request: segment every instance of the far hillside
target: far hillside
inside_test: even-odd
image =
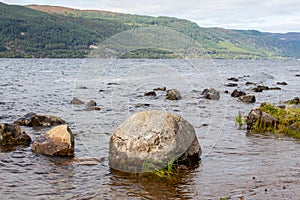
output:
[[[11,5],[0,3],[0,57],[41,57],[64,58],[79,58],[86,57],[92,49],[93,46],[118,33],[140,27],[157,26],[167,27],[182,33],[200,43],[207,51],[212,58],[251,59],[278,59],[293,58],[300,59],[300,33],[289,33],[285,34],[267,33],[251,30],[231,30],[219,28],[202,28],[195,23],[187,20],[170,17],[156,17],[135,15],[93,10],[80,10],[62,7],[50,6],[30,5],[26,7]],[[143,50],[142,56],[152,58],[172,58],[175,56],[168,53],[151,49],[148,52]],[[133,56],[139,54],[135,52],[127,55]]]

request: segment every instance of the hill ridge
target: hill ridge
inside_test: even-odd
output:
[[[300,33],[288,33],[284,34],[276,33],[261,32],[254,30],[237,30],[218,28],[204,28],[195,23],[188,20],[165,16],[155,17],[121,13],[99,10],[83,10],[59,6],[37,5],[17,6],[0,3],[0,57],[34,57],[67,58],[79,58],[86,57],[92,49],[93,45],[99,44],[104,40],[118,33],[140,27],[156,26],[157,25],[170,28],[188,36],[200,43],[207,51],[209,55],[213,58],[254,59],[285,59],[289,58],[300,59]]]

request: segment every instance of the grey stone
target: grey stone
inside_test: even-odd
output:
[[[158,87],[156,88],[152,89],[155,91],[166,91],[166,87]]]
[[[246,95],[246,93],[242,91],[240,91],[236,89],[231,93],[232,98],[233,97],[238,97]]]
[[[278,85],[289,85],[285,82],[277,82]]]
[[[262,92],[264,90],[269,90],[269,87],[267,86],[260,85],[256,87],[251,89],[253,92]]]
[[[182,99],[182,98],[179,91],[175,89],[169,89],[171,90],[167,90],[166,99],[171,100],[178,100]]]
[[[87,104],[87,106],[97,106],[97,105],[96,101],[92,100],[90,100]]]
[[[80,105],[85,103],[81,100],[75,97],[71,100],[71,104],[73,104]]]
[[[148,92],[146,92],[145,91],[144,96],[151,96],[156,97],[157,96],[156,92],[152,91]]]
[[[198,164],[202,151],[193,127],[184,119],[178,115],[156,110],[138,112],[130,116],[121,124],[116,129],[110,139],[109,152],[109,166],[114,169],[121,171],[138,173],[147,172],[155,169],[153,167],[157,168],[166,168],[170,160],[176,160],[180,164],[192,167]]]
[[[248,94],[246,95],[240,96],[238,100],[239,101],[247,103],[255,103],[256,101],[255,95],[253,94]]]
[[[201,94],[201,96],[202,94],[204,98],[212,100],[218,100],[220,99],[220,95],[219,91],[218,91],[213,88],[206,88],[208,89],[204,89]]]

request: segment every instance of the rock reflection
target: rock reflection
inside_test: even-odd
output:
[[[127,199],[128,197],[132,198],[155,199],[193,199],[193,194],[181,188],[182,185],[189,185],[193,184],[193,180],[189,179],[189,171],[182,171],[179,177],[172,179],[164,179],[156,178],[150,175],[129,174],[130,173],[121,172],[111,169],[111,175],[109,184],[111,193],[110,195],[114,195],[115,197]]]

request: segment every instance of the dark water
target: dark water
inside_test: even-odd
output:
[[[215,199],[226,196],[235,199],[298,199],[300,195],[300,141],[289,138],[276,138],[266,135],[247,135],[245,130],[239,130],[235,125],[234,119],[239,110],[244,115],[251,109],[266,101],[276,104],[300,95],[299,78],[295,75],[300,74],[300,61],[272,61],[200,60],[196,61],[180,60],[130,60],[32,59],[26,60],[0,59],[1,78],[0,83],[0,123],[11,122],[29,112],[59,116],[68,122],[75,136],[75,159],[59,159],[32,154],[30,147],[19,147],[13,150],[0,149],[0,199]],[[108,144],[110,136],[119,123],[132,113],[148,109],[158,109],[176,113],[181,115],[193,124],[203,150],[202,161],[198,168],[183,174],[179,179],[171,182],[146,178],[130,177],[110,170],[108,166]],[[238,78],[238,88],[248,92],[252,86],[245,86],[246,81],[275,87],[277,82],[285,81],[289,85],[281,86],[281,90],[266,91],[255,94],[258,101],[254,104],[239,103],[229,95],[234,88],[223,86],[233,81],[228,81],[229,76]],[[177,102],[164,100],[165,92],[157,92],[158,98],[143,97],[143,93],[160,86],[179,89],[184,99]],[[83,111],[84,107],[70,104],[72,97],[77,97],[86,102],[93,98],[102,109],[98,111]],[[221,91],[221,100],[211,101],[200,98],[201,91],[207,87],[214,87]],[[39,130],[23,127],[33,139],[44,133],[46,129]],[[229,94],[223,93],[228,90]]]

